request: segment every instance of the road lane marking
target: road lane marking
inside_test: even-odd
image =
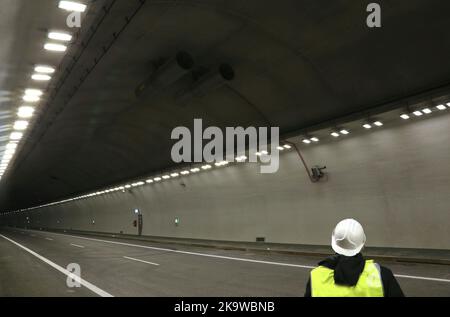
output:
[[[146,261],[130,257],[124,256],[123,258],[135,261],[144,263],[152,265],[159,266],[159,264]]]
[[[26,247],[3,235],[0,234],[0,238],[1,237],[8,241],[12,243],[29,253],[55,269],[81,284],[96,294],[102,297],[114,297],[110,294],[94,285],[80,277],[73,274],[67,270],[55,263]]]
[[[204,257],[217,258],[245,262],[265,264],[281,266],[302,268],[307,269],[313,269],[318,266],[312,266],[292,264],[279,262],[263,261],[250,259],[231,257],[193,252],[154,247],[147,246],[107,240],[90,238],[84,237],[65,234],[53,233],[51,234],[67,236],[80,239],[101,242],[112,244],[128,246],[148,249],[183,254],[200,256]],[[440,282],[450,283],[450,279],[435,278],[429,277],[415,276],[396,274],[393,275],[400,278],[406,278],[422,280]]]
[[[433,278],[428,277],[414,276],[406,275],[394,274],[394,276],[401,278],[407,278],[411,279],[426,280],[430,281],[445,282],[450,282],[450,280],[449,279]]]
[[[266,261],[257,260],[241,258],[232,257],[201,253],[185,251],[154,247],[133,244],[106,240],[90,238],[83,237],[70,235],[65,234],[65,236],[86,240],[93,241],[108,243],[112,244],[128,246],[148,249],[169,252],[181,254],[193,255],[205,257],[225,259],[230,260],[246,262],[266,264],[282,266],[303,268],[310,269],[314,269],[316,266],[310,266],[294,264]]]
[[[79,248],[85,248],[85,247],[80,245],[74,244],[69,244],[72,246]]]
[[[51,238],[46,237],[45,239],[49,241],[53,241],[53,239]]]

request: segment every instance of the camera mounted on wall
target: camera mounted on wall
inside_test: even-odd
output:
[[[312,173],[312,177],[316,182],[319,181],[324,178],[325,175],[324,170],[328,167],[324,166],[322,167],[320,166],[315,166],[311,168]]]

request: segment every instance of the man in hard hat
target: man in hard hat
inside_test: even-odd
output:
[[[360,252],[363,249],[366,239],[363,228],[360,223],[353,219],[346,219],[338,223],[332,234],[332,248],[337,254],[319,263],[319,266],[311,271],[310,278],[307,285],[305,297],[405,297],[391,270],[380,265],[371,260],[365,260]]]

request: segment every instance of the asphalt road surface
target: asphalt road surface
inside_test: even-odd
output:
[[[140,241],[54,233],[15,229],[0,229],[0,296],[75,296],[79,297],[100,296],[187,296],[266,297],[303,296],[310,271],[320,259],[316,257],[257,252],[226,250],[155,243]],[[382,263],[392,269],[407,296],[450,296],[450,267],[445,265],[398,263]],[[81,270],[80,278],[75,277],[70,271],[77,264]],[[79,283],[80,287],[68,287],[68,280],[71,285]]]

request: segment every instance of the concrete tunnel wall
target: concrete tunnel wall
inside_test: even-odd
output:
[[[138,232],[131,224],[136,217],[133,211],[136,207],[142,211],[144,220],[143,235],[155,236],[238,241],[255,241],[256,237],[266,237],[266,242],[320,245],[328,245],[333,226],[343,218],[354,217],[364,225],[367,237],[367,246],[418,248],[450,249],[450,145],[448,141],[450,133],[450,123],[448,115],[400,125],[302,148],[303,153],[309,165],[322,164],[328,167],[329,181],[318,184],[310,183],[295,151],[281,154],[280,169],[276,174],[259,174],[259,164],[241,164],[164,182],[156,185],[147,185],[125,193],[117,193],[38,210],[2,219],[12,224],[23,226],[28,215],[32,226],[50,228],[133,234]],[[181,221],[177,227],[174,221],[177,216]]]

